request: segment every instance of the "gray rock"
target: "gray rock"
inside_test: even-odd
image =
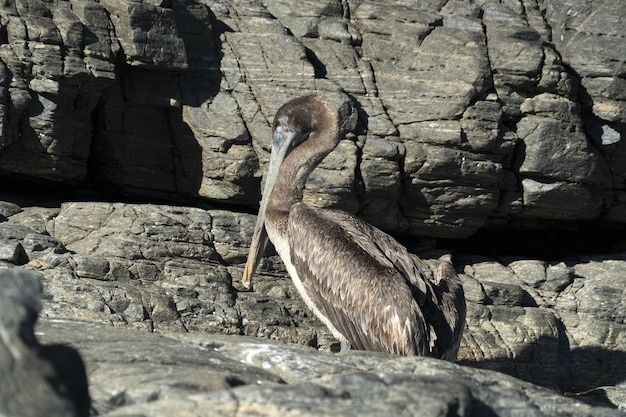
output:
[[[626,170],[623,141],[624,102],[621,16],[624,12],[610,0],[594,2],[593,17],[588,19],[589,2],[554,0],[540,4],[487,1],[476,4],[433,1],[407,5],[365,1],[294,4],[283,1],[256,2],[138,1],[73,1],[51,5],[42,1],[20,0],[0,7],[8,41],[0,48],[0,177],[43,180],[150,198],[196,200],[254,205],[259,201],[261,175],[266,166],[271,120],[278,107],[294,95],[322,93],[341,114],[344,145],[313,174],[306,192],[307,200],[320,206],[344,208],[387,229],[413,235],[465,237],[486,226],[601,219],[623,225],[625,211],[621,196]],[[399,145],[397,155],[380,163],[368,144],[383,140]],[[488,181],[458,165],[459,152],[497,175]],[[435,158],[436,170],[405,169],[426,157]],[[442,149],[426,151],[424,144]],[[457,219],[461,211],[468,221]]]
[[[498,204],[498,190],[497,185],[500,175],[500,165],[471,152],[455,150],[440,146],[422,145],[409,141],[405,145],[406,152],[403,171],[411,178],[410,184],[405,184],[405,193],[400,203],[402,211],[408,218],[411,230],[421,230],[422,235],[450,236],[461,237],[468,230],[476,230],[485,224],[488,215]],[[460,184],[450,187],[449,177],[456,179]]]
[[[566,180],[576,183],[591,184],[601,186],[607,182],[608,169],[601,157],[592,150],[582,132],[580,122],[572,103],[550,95],[542,95],[532,99],[530,103],[524,102],[521,109],[526,112],[540,114],[549,106],[551,115],[549,119],[539,116],[526,116],[518,124],[518,135],[524,138],[524,152],[519,158],[523,158],[519,170],[520,174],[528,176],[532,175],[559,180]],[[555,117],[555,114],[563,114],[563,117]],[[564,132],[572,132],[566,136]],[[567,165],[562,161],[568,161]]]
[[[135,206],[118,203],[69,203],[62,206],[60,213],[48,226],[51,235],[64,242],[67,248],[78,253],[110,257],[154,261],[176,258],[204,261],[217,260],[217,253],[213,247],[210,232],[212,218],[209,213],[200,209],[192,210],[166,206],[146,205]],[[166,240],[161,239],[166,236]]]
[[[40,345],[34,334],[34,325],[41,308],[40,301],[41,286],[40,277],[35,273],[21,269],[14,269],[0,272],[0,309],[2,313],[0,320],[0,367],[3,377],[3,383],[0,387],[0,412],[4,415],[29,417],[50,416],[88,416],[90,408],[90,400],[85,369],[80,356],[76,350],[64,344]]]
[[[27,227],[35,233],[43,235],[47,235],[47,223],[52,219],[57,216],[59,212],[59,208],[39,207],[22,207],[15,204],[19,208],[8,220],[8,224],[15,224]]]
[[[214,415],[243,411],[257,415],[293,414],[311,416],[321,414],[347,416],[365,415],[378,416],[387,415],[444,414],[453,409],[458,416],[488,415],[508,416],[519,415],[618,416],[618,410],[590,406],[496,372],[477,370],[427,358],[407,358],[367,352],[351,352],[340,354],[317,352],[309,349],[237,337],[200,334],[157,335],[73,321],[45,320],[37,327],[40,337],[49,342],[64,341],[81,350],[88,366],[95,409],[113,416]]]
[[[204,211],[196,208],[114,203],[66,203],[55,211],[24,207],[0,226],[12,226],[14,232],[6,242],[27,247],[28,233],[52,239],[66,247],[67,251],[50,246],[25,259],[25,267],[41,271],[44,288],[42,303],[44,317],[77,320],[168,334],[172,337],[203,334],[246,335],[328,351],[338,350],[338,343],[327,330],[310,312],[291,283],[280,260],[269,250],[255,281],[255,292],[245,291],[239,281],[254,221],[254,216],[218,210]],[[588,401],[623,406],[625,396],[621,382],[626,374],[623,357],[626,348],[620,336],[624,332],[623,281],[619,279],[626,271],[625,255],[618,254],[553,262],[513,257],[497,260],[488,257],[458,256],[453,260],[461,275],[468,302],[467,327],[459,354],[459,362],[465,366],[499,371],[565,393],[575,394]],[[442,252],[422,249],[425,270],[435,266]],[[395,151],[381,142],[371,153],[381,157],[394,155]],[[19,222],[35,225],[46,223],[50,236],[27,228]],[[14,267],[16,262],[5,260],[2,267]]]
[[[616,76],[623,64],[624,46],[620,39],[624,34],[624,28],[615,22],[620,21],[621,11],[618,3],[607,0],[592,4],[586,2],[576,3],[576,9],[571,9],[572,5],[568,1],[556,0],[550,2],[546,10],[547,21],[554,30],[553,37],[556,47],[563,51],[565,62],[572,66],[576,72],[583,77]],[[592,6],[594,12],[592,18],[587,18]],[[570,12],[566,13],[569,7]]]
[[[2,242],[0,245],[0,261],[3,261],[18,265],[23,264],[27,262],[27,257],[23,247],[21,243],[11,242]]]
[[[20,212],[21,210],[20,206],[16,204],[8,202],[0,202],[0,221],[4,221],[8,217],[16,214]]]
[[[0,200],[9,201],[4,186],[28,189],[22,180],[74,190],[77,185],[94,201],[96,192],[177,202],[180,206],[83,202],[85,195],[56,202],[0,205],[0,268],[21,266],[42,271],[44,315],[171,334],[204,332],[255,336],[327,350],[336,349],[336,342],[306,308],[270,249],[253,292],[243,292],[238,281],[255,217],[235,211],[189,209],[187,202],[239,204],[249,211],[257,205],[269,151],[271,119],[281,104],[297,94],[322,93],[340,114],[342,143],[310,177],[304,200],[316,206],[341,208],[406,237],[465,237],[488,226],[532,228],[599,220],[616,229],[626,223],[624,112],[624,8],[616,1],[556,0],[541,2],[484,1],[475,3],[434,1],[407,4],[364,1],[311,3],[194,1],[64,1],[17,0],[0,6],[4,35],[0,59]],[[459,256],[455,260],[468,294],[468,326],[460,353],[461,364],[504,372],[588,401],[624,407],[624,359],[623,252],[612,255],[570,259],[478,258]],[[140,407],[198,411],[209,398],[232,410],[240,398],[280,414],[291,406],[302,412],[357,406],[344,397],[360,398],[374,412],[379,405],[351,388],[365,380],[390,403],[396,401],[381,388],[385,383],[415,398],[405,387],[429,385],[416,376],[360,375],[362,367],[345,377],[320,375],[296,383],[284,373],[274,372],[293,385],[267,389],[248,386],[168,400],[164,397]],[[511,396],[478,391],[463,380],[440,375],[429,382],[456,388],[459,414],[481,414],[484,403],[498,416],[516,407],[500,404],[528,389],[517,386]],[[131,414],[133,406],[113,394],[99,410]],[[564,415],[577,415],[561,396],[540,410],[557,408]],[[155,390],[142,392],[135,378],[128,398],[147,401]],[[432,412],[451,405],[432,392]],[[303,405],[295,399],[306,391],[316,400]],[[285,400],[260,397],[268,392],[281,392]],[[427,263],[442,255],[424,253]]]
[[[140,65],[144,64],[176,69],[182,69],[187,68],[187,59],[185,45],[183,40],[178,33],[174,11],[163,2],[157,6],[148,2],[118,1],[105,1],[100,2],[108,12],[116,35],[125,54],[127,63],[134,65]]]
[[[63,252],[66,250],[59,241],[47,235],[38,233],[28,227],[21,225],[6,223],[0,224],[0,240],[2,248],[0,251],[0,259],[16,264],[22,264],[39,256],[48,249],[57,252]]]
[[[597,217],[601,210],[604,194],[603,190],[587,185],[570,183],[565,181],[544,180],[537,180],[530,178],[524,178],[521,183],[524,201],[527,206],[527,215],[538,215],[545,218],[562,219],[584,218],[591,219]]]
[[[573,273],[572,269],[561,262],[557,264],[548,266],[546,270],[546,281],[542,284],[542,288],[549,291],[560,292],[573,282]]]

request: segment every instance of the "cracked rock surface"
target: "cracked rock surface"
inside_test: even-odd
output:
[[[409,390],[413,385],[434,384],[427,391],[453,390],[461,397],[433,399],[433,410],[459,405],[458,415],[482,415],[486,407],[497,415],[512,415],[514,409],[555,408],[564,415],[613,415],[609,408],[625,408],[626,350],[625,284],[626,256],[622,253],[580,256],[554,261],[518,256],[494,257],[457,254],[452,259],[462,279],[468,304],[467,326],[457,360],[461,367],[419,359],[398,358],[359,352],[336,354],[338,343],[304,305],[278,258],[270,251],[262,264],[252,292],[244,290],[239,282],[253,225],[253,215],[178,206],[97,202],[71,202],[56,207],[22,207],[0,225],[1,240],[24,251],[19,260],[9,256],[0,260],[0,268],[12,270],[18,266],[40,273],[43,286],[41,336],[47,343],[67,343],[84,354],[95,409],[127,416],[137,412],[158,416],[178,406],[190,415],[203,415],[200,410],[215,400],[225,410],[247,402],[263,416],[294,407],[306,415],[314,410],[336,407],[345,415],[352,415],[352,402],[365,395],[357,388],[365,380],[381,401],[406,405],[387,390]],[[425,246],[415,249],[428,267],[449,253]],[[482,378],[502,384],[492,390],[475,387],[493,384]],[[439,368],[451,372],[440,379]],[[241,368],[240,361],[255,369]],[[491,404],[492,396],[503,403]],[[372,415],[378,415],[372,402]]]
[[[86,415],[89,402],[68,398],[41,381],[55,374],[54,360],[78,349],[85,362],[93,413],[104,415],[304,415],[615,416],[626,411],[626,256],[620,236],[626,223],[625,10],[620,0],[393,1],[325,0],[321,2],[201,0],[16,0],[0,4],[0,272],[25,280],[12,284],[22,296],[1,298],[0,364],[10,364],[18,347],[29,357],[26,380],[16,373],[11,387],[38,386],[39,403],[0,390],[18,409],[48,403],[47,415]],[[463,282],[468,304],[467,324],[457,364],[360,352],[335,354],[339,344],[303,303],[275,253],[268,249],[252,291],[244,291],[239,282],[248,249],[270,147],[270,124],[277,109],[291,97],[310,93],[323,94],[339,114],[342,141],[309,178],[304,199],[312,205],[344,209],[395,235],[429,265],[450,256]],[[41,302],[40,321],[31,332]]]
[[[179,0],[175,1],[15,0],[0,7],[2,29],[0,59],[0,177],[58,183],[149,198],[254,206],[259,199],[261,175],[268,159],[270,124],[276,110],[291,97],[311,93],[323,94],[340,113],[343,142],[313,175],[307,188],[306,199],[319,206],[344,208],[387,230],[414,236],[465,237],[485,227],[602,220],[603,224],[622,225],[626,222],[625,85],[624,13],[619,0],[555,0],[379,2],[329,0],[296,4],[284,1]]]

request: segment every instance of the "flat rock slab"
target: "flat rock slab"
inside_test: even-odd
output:
[[[220,416],[224,415],[363,416],[455,415],[460,416],[620,416],[620,411],[588,405],[553,392],[496,372],[474,369],[428,358],[410,358],[368,352],[326,353],[312,349],[235,336],[174,334],[169,336],[83,322],[43,319],[37,326],[37,337],[44,343],[67,343],[80,351],[86,363],[94,407],[98,412],[113,416]]]

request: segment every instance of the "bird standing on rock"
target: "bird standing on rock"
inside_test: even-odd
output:
[[[339,144],[337,115],[320,96],[312,95],[290,100],[278,110],[272,126],[273,140],[270,162],[259,212],[243,277],[243,284],[248,288],[269,239],[273,243],[297,289],[308,306],[342,344],[342,350],[353,349],[388,352],[406,356],[422,355],[453,361],[456,357],[465,323],[466,307],[462,285],[451,264],[442,261],[432,282],[405,248],[390,236],[365,222],[342,211],[314,208],[302,202],[304,186],[309,174]]]

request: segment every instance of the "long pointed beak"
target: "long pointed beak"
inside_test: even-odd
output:
[[[265,226],[265,221],[267,205],[278,174],[279,169],[293,142],[297,135],[292,132],[287,131],[278,125],[273,134],[273,142],[268,171],[266,176],[264,189],[257,219],[253,234],[249,252],[242,279],[242,283],[246,288],[250,288],[252,283],[251,279],[264,253],[268,240],[268,235]]]
[[[260,211],[258,215],[246,264],[243,273],[242,282],[245,288],[251,288],[251,279],[264,253],[268,240],[268,236],[264,225],[265,213]]]

